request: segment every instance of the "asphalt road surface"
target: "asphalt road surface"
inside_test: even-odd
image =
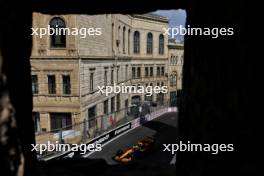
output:
[[[169,176],[175,175],[175,166],[170,164],[176,158],[171,153],[162,151],[164,150],[163,144],[176,143],[177,141],[177,112],[169,112],[143,125],[132,130],[109,143],[104,146],[100,152],[94,152],[86,158],[72,158],[40,164],[40,175],[54,176],[60,175],[69,176],[73,175],[75,176],[79,175],[82,176],[86,175],[107,176]],[[112,160],[112,157],[118,149],[124,149],[132,146],[145,137],[150,135],[154,136],[156,140],[154,151],[135,161],[129,164],[121,164]]]
[[[177,113],[168,113],[159,117],[154,120],[149,122],[143,126],[138,127],[118,138],[108,144],[104,146],[100,152],[95,152],[87,158],[94,159],[104,159],[109,165],[118,164],[111,158],[118,149],[125,149],[131,147],[135,144],[140,140],[146,136],[153,136],[157,139],[157,143],[153,155],[147,156],[143,158],[143,161],[148,160],[148,162],[155,164],[153,165],[160,164],[169,164],[173,157],[170,153],[163,152],[163,143],[176,143],[176,137]]]
[[[118,167],[123,164],[118,163],[111,158],[118,149],[125,149],[130,147],[138,143],[136,142],[140,140],[146,136],[154,136],[156,139],[156,144],[153,152],[146,155],[142,158],[133,163],[131,166],[122,166],[138,175],[136,170],[140,168],[149,171],[149,175],[153,175],[159,172],[170,172],[173,166],[170,165],[170,164],[174,157],[168,152],[163,151],[164,147],[163,144],[176,143],[177,137],[177,113],[173,113],[167,113],[149,122],[144,125],[132,130],[108,144],[104,146],[100,152],[95,152],[87,157],[90,159],[102,159],[106,161],[108,165],[119,165]]]

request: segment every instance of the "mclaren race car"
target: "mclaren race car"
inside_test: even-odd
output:
[[[114,156],[113,157],[114,160],[118,162],[124,163],[128,163],[137,159],[141,157],[146,153],[151,150],[152,150],[155,142],[155,139],[152,137],[148,136],[143,139],[139,141],[138,142],[137,144],[132,147],[127,149],[128,150],[121,150],[123,149],[118,150]]]

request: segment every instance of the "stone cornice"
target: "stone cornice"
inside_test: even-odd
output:
[[[150,20],[155,21],[166,23],[170,22],[169,21],[167,17],[160,16],[155,14],[148,13],[146,14],[134,14],[133,16],[134,18],[138,18]]]

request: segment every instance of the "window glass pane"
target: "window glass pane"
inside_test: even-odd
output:
[[[63,94],[71,94],[71,87],[70,76],[68,75],[63,75]]]
[[[38,112],[33,112],[33,116],[34,126],[35,132],[39,132],[41,128],[40,127],[40,116]]]
[[[96,115],[96,106],[94,106],[88,109],[88,122],[89,120],[88,125],[89,123],[89,128],[92,128],[96,126],[96,117],[95,119]]]
[[[64,129],[62,130],[67,130],[72,128],[72,124],[71,113],[50,113],[51,130],[56,130],[53,132],[56,132],[60,130],[62,128]]]
[[[64,20],[58,17],[53,18],[50,22],[50,28],[56,30],[57,32],[56,34],[56,32],[52,35],[50,37],[51,47],[66,47],[66,31],[65,33],[66,26]]]
[[[152,54],[153,46],[153,37],[152,33],[148,33],[147,38],[147,54]]]
[[[111,113],[115,112],[115,97],[112,97],[111,100]]]
[[[90,91],[93,91],[94,85],[93,86],[94,80],[94,73],[90,73]]]
[[[161,34],[160,33],[159,40],[159,54],[164,54],[164,36]]]
[[[32,93],[34,94],[38,94],[38,79],[37,75],[33,75],[31,76],[32,86]]]
[[[140,53],[140,33],[137,31],[135,31],[134,34],[134,53]]]
[[[49,94],[56,94],[56,84],[55,75],[48,75],[48,90]]]
[[[137,69],[137,77],[140,78],[141,76],[141,68],[139,66]]]

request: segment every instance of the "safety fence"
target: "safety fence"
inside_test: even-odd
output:
[[[149,121],[167,112],[177,111],[177,108],[173,107],[174,108],[168,107],[167,102],[162,105],[154,106],[149,105],[139,106],[132,106],[115,112],[100,116],[98,116],[88,120],[85,120],[81,123],[76,124],[64,127],[64,128],[54,130],[36,135],[36,139],[37,143],[42,144],[52,143],[55,144],[88,144],[104,135],[109,133],[114,130],[121,128],[129,123],[130,126],[126,128],[126,130],[138,127],[141,124],[140,119],[145,119],[145,121]],[[62,151],[61,152],[55,151],[46,151],[38,154],[38,158],[41,159],[47,160],[61,156],[69,153]],[[116,131],[114,134],[117,135]],[[115,137],[114,135],[111,137]]]

